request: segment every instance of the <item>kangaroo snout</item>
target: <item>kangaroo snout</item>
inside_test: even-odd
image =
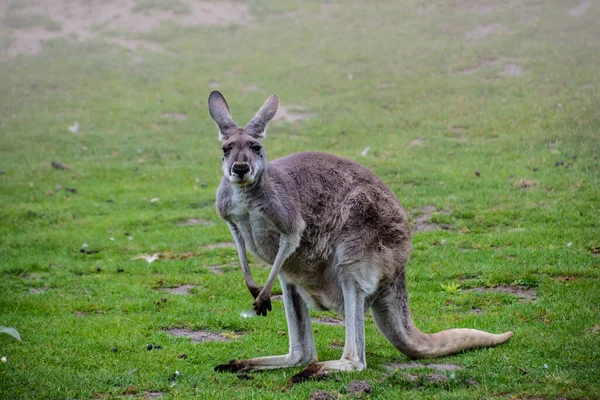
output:
[[[250,166],[248,163],[244,162],[235,162],[232,167],[232,174],[234,174],[241,178],[243,178],[245,174],[249,172],[250,170]]]

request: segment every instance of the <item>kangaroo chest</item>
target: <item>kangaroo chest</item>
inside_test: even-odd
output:
[[[247,249],[253,254],[269,263],[273,263],[275,259],[279,246],[280,237],[273,225],[263,213],[256,209],[250,209],[236,205],[230,214],[231,223],[234,223],[244,240]]]

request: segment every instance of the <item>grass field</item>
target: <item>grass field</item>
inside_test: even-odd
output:
[[[304,2],[248,1],[241,3],[156,2],[151,0],[105,3],[120,19],[85,2],[67,2],[0,0],[0,305],[0,325],[18,328],[22,342],[0,334],[0,398],[264,398],[353,397],[350,381],[368,381],[373,390],[362,398],[453,399],[600,399],[600,51],[600,3],[591,0],[537,1],[472,1]],[[214,200],[220,177],[220,145],[206,106],[207,94],[216,87],[226,95],[237,123],[246,123],[270,93],[281,97],[280,120],[272,122],[265,144],[270,159],[303,150],[319,150],[356,160],[374,171],[393,189],[414,223],[413,254],[407,270],[410,303],[417,326],[426,333],[459,326],[496,332],[515,331],[513,339],[504,345],[426,361],[417,369],[388,367],[410,362],[379,334],[369,313],[366,323],[368,369],[292,386],[288,381],[299,369],[258,372],[245,377],[213,372],[213,366],[235,359],[287,352],[286,324],[281,301],[266,318],[242,318],[241,313],[251,308],[228,229],[215,213]],[[314,323],[319,360],[340,358],[344,326]],[[222,341],[195,342],[167,333],[174,328],[220,333]],[[269,268],[254,257],[251,261],[258,282],[265,282]],[[455,365],[455,371],[426,368],[429,363]],[[136,256],[157,253],[162,257],[150,264]],[[192,285],[186,295],[168,291],[183,284]],[[313,317],[335,316],[315,312]]]

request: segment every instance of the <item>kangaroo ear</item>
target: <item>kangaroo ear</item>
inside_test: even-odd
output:
[[[275,115],[277,111],[279,103],[279,99],[277,95],[273,95],[268,98],[260,109],[253,118],[247,125],[245,128],[245,133],[257,139],[263,139],[266,135],[265,129],[267,124]]]
[[[221,141],[225,140],[238,130],[238,125],[232,120],[229,107],[223,95],[218,91],[214,91],[210,93],[208,100],[208,106],[210,115],[217,125],[219,129],[219,138]]]

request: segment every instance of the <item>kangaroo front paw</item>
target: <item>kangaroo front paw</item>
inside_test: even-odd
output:
[[[242,371],[243,371],[248,367],[241,362],[238,362],[234,359],[227,364],[221,364],[214,367],[214,371],[217,372],[221,372],[236,373]]]
[[[262,293],[258,295],[253,304],[253,307],[257,314],[258,315],[266,316],[268,311],[272,311],[270,296],[271,295]]]
[[[263,287],[257,286],[248,286],[248,288],[254,299],[256,299],[260,293],[262,291]]]

